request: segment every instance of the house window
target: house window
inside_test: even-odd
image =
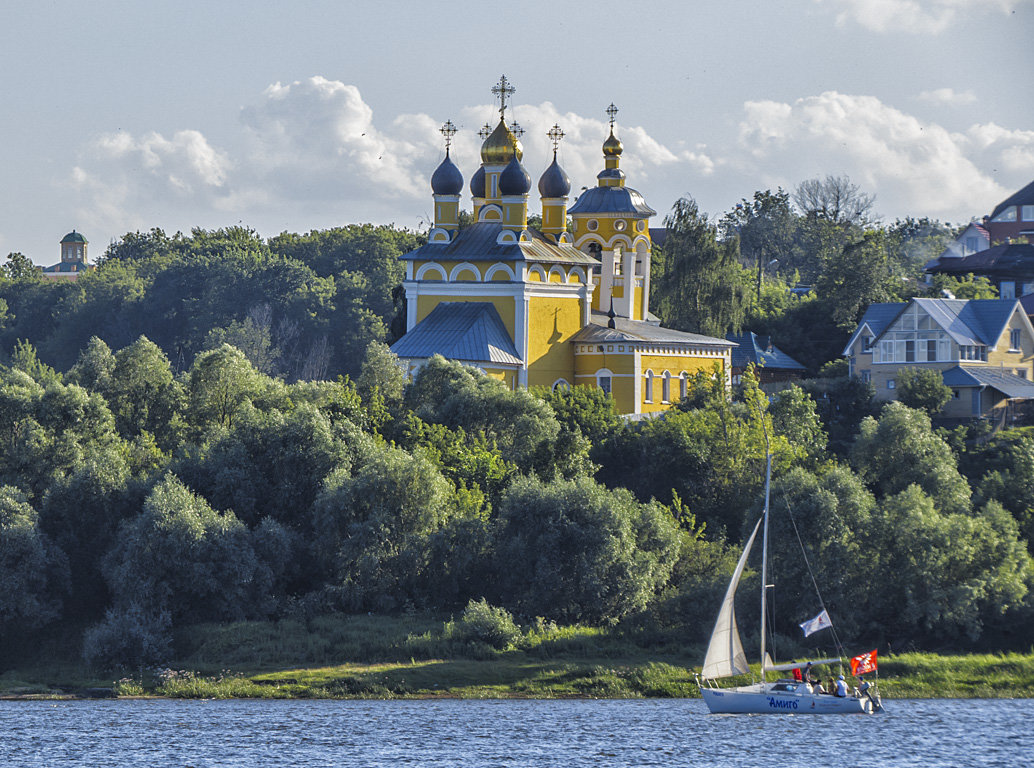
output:
[[[952,399],[957,400],[961,399],[960,398],[960,390],[958,389],[953,389],[952,392]]]
[[[1015,222],[1017,219],[1017,210],[1015,206],[1009,206],[991,220],[994,222]]]
[[[863,339],[863,346],[862,350],[864,354],[872,351],[873,345],[874,340],[875,340],[873,336],[864,336]]]
[[[1016,296],[1016,285],[1014,281],[1002,281],[999,285],[999,295],[1001,299],[1014,299]]]
[[[1021,338],[1021,329],[1010,329],[1010,351],[1020,351]]]
[[[896,388],[896,383],[895,379],[889,379],[887,382],[887,389],[892,390]]]
[[[866,383],[869,383],[871,380],[871,372],[867,370],[861,372],[861,380]]]
[[[598,228],[598,221],[594,219],[590,219],[587,223],[586,226],[589,231],[596,231]]]
[[[979,238],[975,236],[971,236],[966,238],[965,243],[965,254],[967,255],[978,251],[978,244]]]
[[[599,388],[606,394],[611,394],[611,375],[599,375],[597,378]]]
[[[1034,221],[1034,205],[1023,205],[1021,208],[1021,219],[1024,221]]]
[[[1026,369],[1016,369],[1016,375],[1020,377],[1021,378],[1026,379],[1027,375],[1027,373]]]
[[[937,340],[933,339],[929,339],[927,342],[927,362],[934,362],[938,360],[937,351]]]
[[[647,371],[645,375],[644,402],[653,402],[653,379],[654,377],[651,371]]]
[[[906,340],[905,345],[905,362],[915,362],[915,340]]]
[[[665,403],[670,403],[670,389],[671,377],[669,372],[665,372],[663,376],[662,385],[662,401]]]
[[[688,387],[687,377],[685,373],[680,374],[680,398],[685,399],[687,395],[687,385]]]

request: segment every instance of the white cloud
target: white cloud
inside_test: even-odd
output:
[[[854,22],[874,32],[903,32],[917,34],[938,34],[958,20],[965,18],[967,14],[990,10],[1008,14],[1016,7],[1032,0],[814,0],[818,3],[828,2],[838,10],[836,24],[842,27]]]
[[[226,153],[214,148],[198,130],[179,130],[169,138],[153,130],[139,138],[123,132],[102,135],[86,147],[84,162],[72,169],[71,182],[87,202],[83,213],[90,220],[98,221],[101,225],[129,228],[148,226],[136,207],[141,201],[162,200],[178,205],[193,204],[202,200],[211,206],[226,195],[226,186],[232,165]]]
[[[868,191],[877,193],[877,208],[919,216],[928,215],[956,221],[970,218],[1029,180],[1034,172],[1034,131],[1009,131],[993,124],[975,126],[965,133],[954,133],[882,103],[875,97],[830,92],[797,100],[791,104],[769,101],[747,102],[738,140],[741,154],[736,163],[741,172],[791,189],[801,179],[818,175],[846,173]]]
[[[442,154],[441,120],[425,114],[407,114],[378,121],[356,86],[316,76],[301,81],[270,85],[256,102],[241,111],[241,132],[228,149],[215,149],[198,130],[177,131],[170,140],[155,131],[138,138],[126,133],[106,134],[88,146],[72,179],[88,202],[89,215],[111,225],[114,230],[155,226],[156,211],[177,210],[185,223],[171,222],[166,227],[219,226],[239,220],[257,226],[276,217],[267,230],[289,227],[296,230],[358,220],[398,220],[414,226],[431,206],[429,179]],[[508,111],[508,120],[516,116],[524,129],[525,165],[535,181],[551,161],[552,146],[545,133],[558,122],[566,133],[558,158],[576,185],[592,185],[603,164],[601,145],[609,130],[606,121],[559,111],[551,102],[517,105]],[[672,168],[704,177],[716,166],[704,147],[671,150],[639,126],[618,127],[626,150],[621,163],[628,174],[642,181]],[[480,163],[478,130],[487,118],[495,122],[496,110],[490,104],[467,107],[452,119],[462,128],[454,140],[452,156],[468,181]]]
[[[971,90],[957,92],[953,89],[949,87],[935,89],[921,92],[919,95],[919,99],[926,102],[939,105],[952,106],[959,106],[968,105],[976,102],[977,98],[975,93]]]

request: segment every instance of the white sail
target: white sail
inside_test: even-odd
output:
[[[729,585],[715,624],[703,665],[701,677],[711,679],[730,676],[750,672],[739,635],[735,616],[734,603],[736,591],[761,522],[760,518],[743,551]]]

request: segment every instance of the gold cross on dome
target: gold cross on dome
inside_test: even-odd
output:
[[[500,101],[500,117],[503,118],[507,100],[516,90],[503,74],[498,83],[491,88],[492,93],[498,97]]]
[[[614,124],[616,119],[616,115],[619,111],[617,107],[612,103],[611,103],[606,110],[605,110],[609,117],[611,131],[613,131]]]
[[[517,140],[524,135],[525,131],[517,122],[518,121],[514,120],[509,127],[511,132]]]
[[[439,129],[440,133],[444,136],[447,150],[450,148],[453,136],[457,133],[457,129],[451,120],[447,120],[445,124]]]
[[[486,139],[492,132],[492,127],[487,123],[479,130],[478,134],[482,139]]]
[[[554,153],[557,152],[560,141],[564,138],[565,134],[560,128],[558,124],[555,124],[546,134],[553,144]]]

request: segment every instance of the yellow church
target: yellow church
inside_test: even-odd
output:
[[[553,159],[538,181],[542,224],[540,230],[528,227],[528,203],[532,180],[524,166],[520,126],[506,123],[506,102],[514,90],[504,76],[492,90],[500,99],[498,125],[482,130],[481,164],[470,180],[474,223],[461,229],[459,215],[464,179],[448,153],[455,126],[445,123],[446,157],[431,177],[435,221],[425,244],[404,256],[407,332],[391,347],[412,376],[434,353],[476,367],[510,387],[593,385],[611,394],[621,414],[647,414],[665,410],[685,394],[689,378],[698,371],[719,369],[729,376],[732,344],[725,340],[663,328],[649,310],[651,247],[649,219],[656,214],[638,191],[627,186],[619,163],[624,148],[614,133],[616,107],[609,105],[610,133],[602,145],[604,168],[597,176],[598,185],[583,192],[568,210],[571,182],[557,160],[557,149],[564,132],[556,124],[547,134],[553,143]]]

